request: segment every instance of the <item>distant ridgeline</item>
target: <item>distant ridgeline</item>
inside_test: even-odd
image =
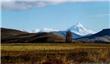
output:
[[[73,38],[77,35],[72,34],[74,33],[70,31],[61,31],[49,32],[45,32],[31,33],[26,32],[18,30],[13,29],[1,28],[1,43],[41,43],[39,42],[44,43],[73,43],[71,42],[76,43],[78,42],[85,43],[91,42],[96,43],[110,43],[110,29],[105,29],[95,34],[88,35],[77,37],[79,38]]]

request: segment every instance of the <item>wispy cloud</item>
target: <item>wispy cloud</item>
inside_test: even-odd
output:
[[[29,9],[33,7],[45,7],[51,5],[55,5],[69,2],[74,2],[72,3],[77,2],[93,2],[100,1],[101,2],[106,1],[110,1],[108,0],[3,0],[2,3],[2,9],[16,10],[22,10]]]
[[[6,2],[2,2],[2,9],[6,9],[15,10],[23,10],[28,9],[34,7],[43,7],[47,6],[47,3],[38,1],[4,1]]]

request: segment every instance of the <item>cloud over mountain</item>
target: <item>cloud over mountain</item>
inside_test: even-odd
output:
[[[35,7],[45,7],[51,5],[55,5],[64,3],[73,2],[73,3],[78,2],[92,2],[101,1],[99,2],[104,1],[109,1],[107,0],[3,0],[2,3],[2,9],[15,10],[24,10],[29,9]]]

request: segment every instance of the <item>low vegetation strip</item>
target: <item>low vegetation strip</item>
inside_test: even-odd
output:
[[[33,44],[31,43],[32,44],[28,43],[23,44],[25,43],[21,44],[23,43],[16,44],[12,43],[14,44],[2,44],[1,46],[1,50],[6,51],[28,51],[41,50],[70,50],[78,48],[110,48],[110,45],[106,44],[107,45],[103,44],[98,44],[100,45],[96,44],[77,44],[69,43],[71,44],[63,43],[64,44],[60,43],[55,43],[57,44],[53,43],[55,44],[44,43],[40,44],[42,43],[38,43],[34,44],[36,43]]]
[[[11,44],[7,43],[9,44],[1,44],[1,64],[11,64],[9,63],[14,64],[44,64],[48,63],[53,64],[74,64],[91,63],[98,63],[98,64],[102,63],[109,64],[110,62],[110,45],[106,44],[85,44],[79,43],[81,44],[77,43],[78,44],[72,43],[9,43]]]

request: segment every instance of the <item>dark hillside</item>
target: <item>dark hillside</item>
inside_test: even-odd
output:
[[[27,34],[29,32],[24,32],[19,30],[6,28],[1,28],[1,39],[10,38],[10,37],[15,36],[22,34]]]
[[[110,43],[110,29],[103,29],[103,30],[95,34],[89,36],[85,36],[81,38],[77,39],[77,40],[89,42],[97,42],[102,43],[100,42],[104,43],[102,42]]]
[[[4,28],[1,28],[1,38],[2,36],[1,41],[3,43],[30,43],[35,42],[33,43],[42,42],[64,42],[64,37],[61,36],[57,34],[50,32],[49,33],[43,32],[39,33],[41,32],[37,33],[29,33],[17,30]]]

